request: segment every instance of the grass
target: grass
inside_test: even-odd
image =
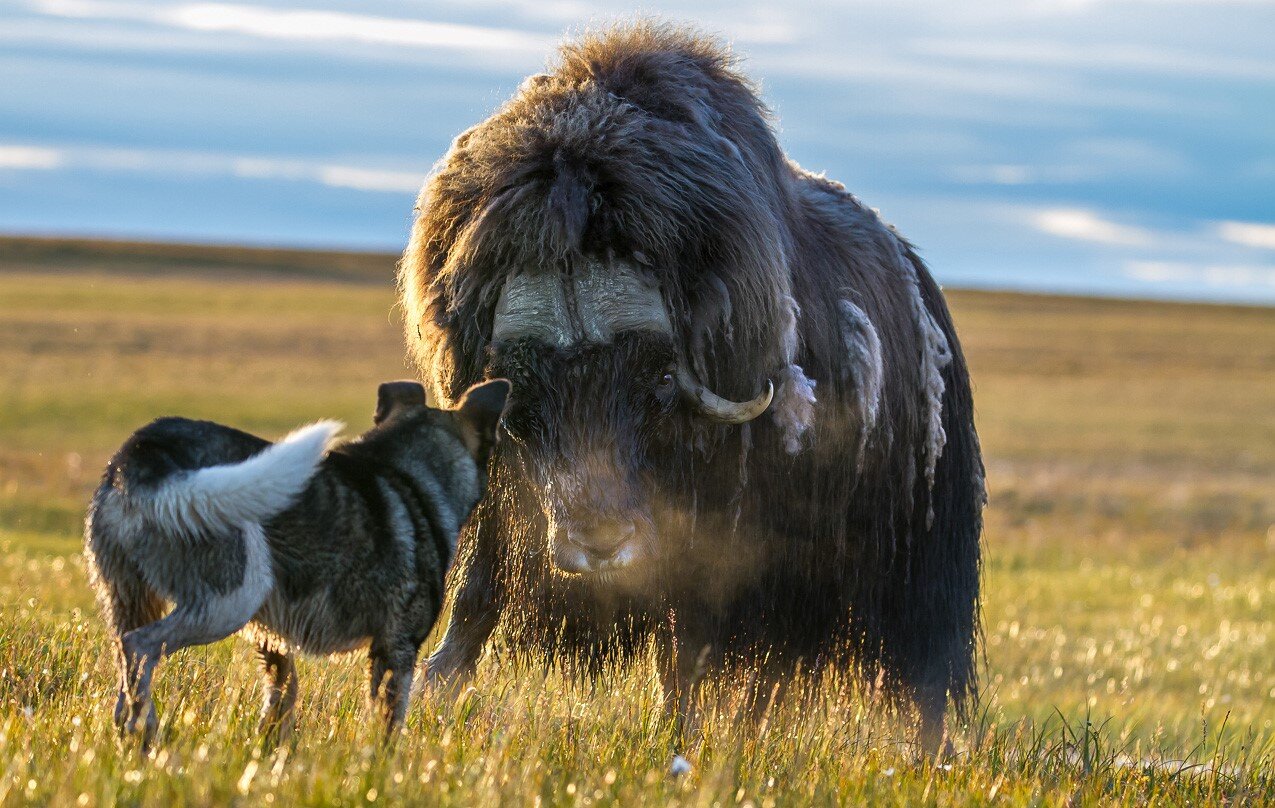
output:
[[[363,704],[363,662],[357,658],[302,662],[299,732],[282,751],[263,755],[254,742],[258,679],[250,648],[239,639],[182,653],[161,670],[157,692],[165,739],[149,759],[117,746],[110,720],[114,667],[85,579],[78,537],[86,498],[108,454],[137,425],[168,412],[213,418],[272,436],[319,416],[343,418],[354,431],[370,420],[376,382],[409,375],[393,311],[389,257],[25,240],[0,242],[0,804],[529,804],[1202,804],[1275,802],[1275,384],[1275,310],[953,292],[951,299],[973,371],[992,496],[987,525],[985,701],[975,721],[958,734],[958,756],[946,766],[914,761],[899,721],[873,708],[851,683],[831,683],[804,704],[781,704],[762,727],[737,720],[729,693],[722,694],[684,777],[669,775],[673,731],[659,704],[656,670],[649,660],[591,683],[489,656],[472,687],[453,700],[420,693],[399,743],[383,750]]]

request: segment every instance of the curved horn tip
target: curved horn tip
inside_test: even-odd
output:
[[[754,399],[744,402],[734,402],[718,396],[697,380],[684,368],[678,374],[679,381],[686,392],[691,396],[701,414],[713,420],[730,424],[741,424],[753,420],[763,414],[773,400],[774,389],[773,382],[767,378],[765,391]]]

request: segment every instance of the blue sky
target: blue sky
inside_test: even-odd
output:
[[[633,4],[569,0],[159,3],[124,0],[7,0],[0,8],[0,231],[400,250],[408,231],[415,191],[455,134],[484,117],[545,62],[564,34],[636,12],[691,22],[730,41],[777,113],[781,141],[797,162],[840,180],[917,242],[943,284],[1275,303],[1275,2],[1256,0],[1029,0],[1002,3],[911,0],[791,3],[690,2]]]

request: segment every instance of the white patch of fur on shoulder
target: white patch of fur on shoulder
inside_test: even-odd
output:
[[[795,364],[790,364],[784,369],[773,409],[773,416],[783,432],[785,448],[789,454],[797,454],[802,448],[804,435],[813,427],[816,398],[814,390],[817,383],[805,375],[803,369]]]
[[[946,445],[946,435],[942,423],[942,404],[945,388],[942,372],[951,361],[950,347],[945,335],[924,303],[917,267],[908,256],[899,237],[891,231],[890,235],[901,269],[908,273],[912,294],[914,314],[921,344],[920,383],[926,402],[927,433],[924,446],[925,476],[928,488],[933,488],[937,463]],[[927,526],[932,525],[933,511],[931,505],[927,509]]]
[[[929,487],[933,487],[937,462],[946,444],[946,435],[942,425],[942,401],[945,389],[942,372],[951,361],[950,349],[946,337],[931,315],[918,299],[921,311],[918,318],[923,343],[922,382],[926,397],[929,422],[928,438],[926,444],[926,477]]]
[[[816,397],[814,391],[816,383],[805,375],[804,370],[794,362],[798,348],[798,338],[797,322],[800,315],[800,306],[792,296],[784,295],[786,315],[781,341],[784,358],[788,363],[781,373],[772,410],[773,417],[783,432],[785,449],[790,454],[796,454],[802,450],[802,438],[813,426]]]
[[[843,299],[838,302],[841,318],[841,334],[847,353],[846,374],[853,383],[859,415],[859,439],[857,467],[861,470],[867,438],[876,425],[880,412],[884,373],[882,350],[879,336],[871,320],[863,310],[848,299]]]
[[[799,342],[797,326],[797,322],[801,314],[800,304],[790,295],[784,295],[784,320],[783,331],[781,335],[781,348],[785,362],[791,363],[795,360]]]
[[[159,524],[183,530],[206,530],[223,533],[245,523],[256,523],[271,518],[289,507],[306,487],[335,438],[344,425],[335,421],[321,421],[294,431],[281,440],[242,462],[204,468],[174,476],[162,484],[155,493],[142,501],[150,505],[151,515]]]

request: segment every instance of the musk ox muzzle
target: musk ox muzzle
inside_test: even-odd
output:
[[[619,572],[639,566],[650,558],[654,550],[655,535],[649,519],[637,519],[596,514],[585,511],[576,515],[558,527],[551,538],[552,558],[555,567],[566,574],[586,574]]]

